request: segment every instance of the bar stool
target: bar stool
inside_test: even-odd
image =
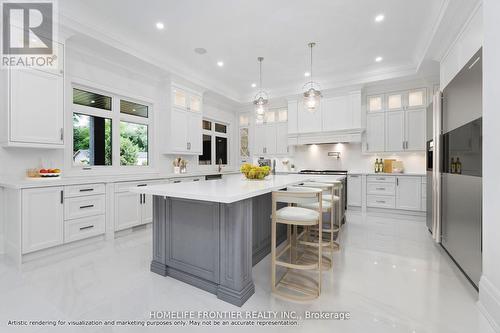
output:
[[[272,192],[272,217],[271,250],[271,272],[272,292],[284,298],[292,300],[310,300],[319,297],[321,290],[321,274],[322,242],[318,240],[318,246],[314,246],[318,255],[312,259],[302,254],[306,252],[307,244],[298,245],[296,232],[292,236],[291,229],[293,225],[296,231],[299,225],[303,228],[314,226],[319,228],[319,236],[322,232],[322,190],[318,189],[302,187],[289,187],[285,190],[276,191]],[[287,241],[277,254],[276,241],[276,236],[277,224],[287,224]],[[310,203],[318,203],[318,210],[309,209],[296,206]],[[277,266],[284,267],[287,271],[276,281],[276,274]],[[318,271],[316,280],[307,275],[308,271]],[[285,203],[289,205],[277,210],[277,203]]]
[[[337,241],[340,237],[342,227],[343,223],[342,222],[345,218],[345,214],[342,208],[344,204],[342,197],[343,184],[342,181],[335,180],[321,179],[321,181],[317,180],[322,184],[330,184],[334,187],[332,193],[327,193],[323,195],[323,200],[326,201],[332,202],[332,204],[336,206],[337,220],[338,224],[332,229],[332,236],[333,238],[333,233],[337,232],[337,237],[333,241],[333,245],[336,249],[340,250],[340,243]],[[316,180],[312,180],[313,183],[316,183]]]
[[[339,248],[339,244],[334,240],[334,234],[339,232],[339,228],[335,226],[335,203],[337,202],[337,198],[334,194],[334,185],[329,183],[311,182],[306,182],[299,185],[308,188],[316,188],[323,191],[322,213],[330,213],[330,222],[324,221],[322,231],[321,237],[324,249],[328,249],[330,253],[330,257],[323,256],[323,269],[329,269],[333,267],[333,258],[335,250]],[[300,206],[305,208],[314,209],[318,209],[316,202],[300,205]],[[308,232],[314,236],[320,231],[315,227],[310,227]],[[323,237],[323,233],[327,233],[329,235],[326,239]],[[331,199],[326,201],[325,197]]]

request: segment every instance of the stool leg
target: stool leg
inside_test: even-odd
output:
[[[276,291],[276,225],[275,206],[275,202],[273,199],[272,225],[271,236],[271,277],[272,291]]]

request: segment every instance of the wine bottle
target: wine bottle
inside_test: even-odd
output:
[[[460,162],[459,157],[457,157],[456,162],[456,172],[457,174],[461,174],[462,172],[462,163]]]
[[[384,171],[384,166],[383,159],[380,159],[380,161],[379,172],[383,173]]]
[[[451,161],[450,167],[450,171],[452,174],[456,173],[456,164],[454,159],[452,156]]]
[[[379,162],[377,157],[374,167],[375,174],[376,173],[380,172],[379,171]]]

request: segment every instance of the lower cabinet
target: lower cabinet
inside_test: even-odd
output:
[[[132,182],[118,183],[115,185],[114,220],[114,230],[117,231],[152,222],[153,216],[152,196],[129,192],[129,188],[136,187],[141,187],[164,183],[161,181],[156,181],[154,182]]]
[[[348,175],[347,184],[348,191],[347,192],[347,202],[348,206],[361,206],[362,204],[362,176],[360,175]]]
[[[393,209],[411,211],[422,211],[422,182],[425,177],[419,176],[406,176],[368,175],[367,177],[366,190],[366,206],[370,208],[378,208]],[[348,184],[348,194],[350,189]]]
[[[43,249],[63,244],[64,238],[64,229],[63,225],[64,215],[64,196],[63,187],[48,187],[44,188],[26,189],[22,190],[22,253],[24,254]]]

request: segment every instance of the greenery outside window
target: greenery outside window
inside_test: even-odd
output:
[[[151,149],[150,145],[152,135],[151,131],[152,123],[150,108],[146,103],[136,102],[129,98],[122,98],[121,96],[88,90],[84,88],[73,88],[73,105],[72,116],[73,136],[72,163],[74,167],[89,168],[95,166],[112,168],[125,167],[145,167],[151,165],[150,155]]]

